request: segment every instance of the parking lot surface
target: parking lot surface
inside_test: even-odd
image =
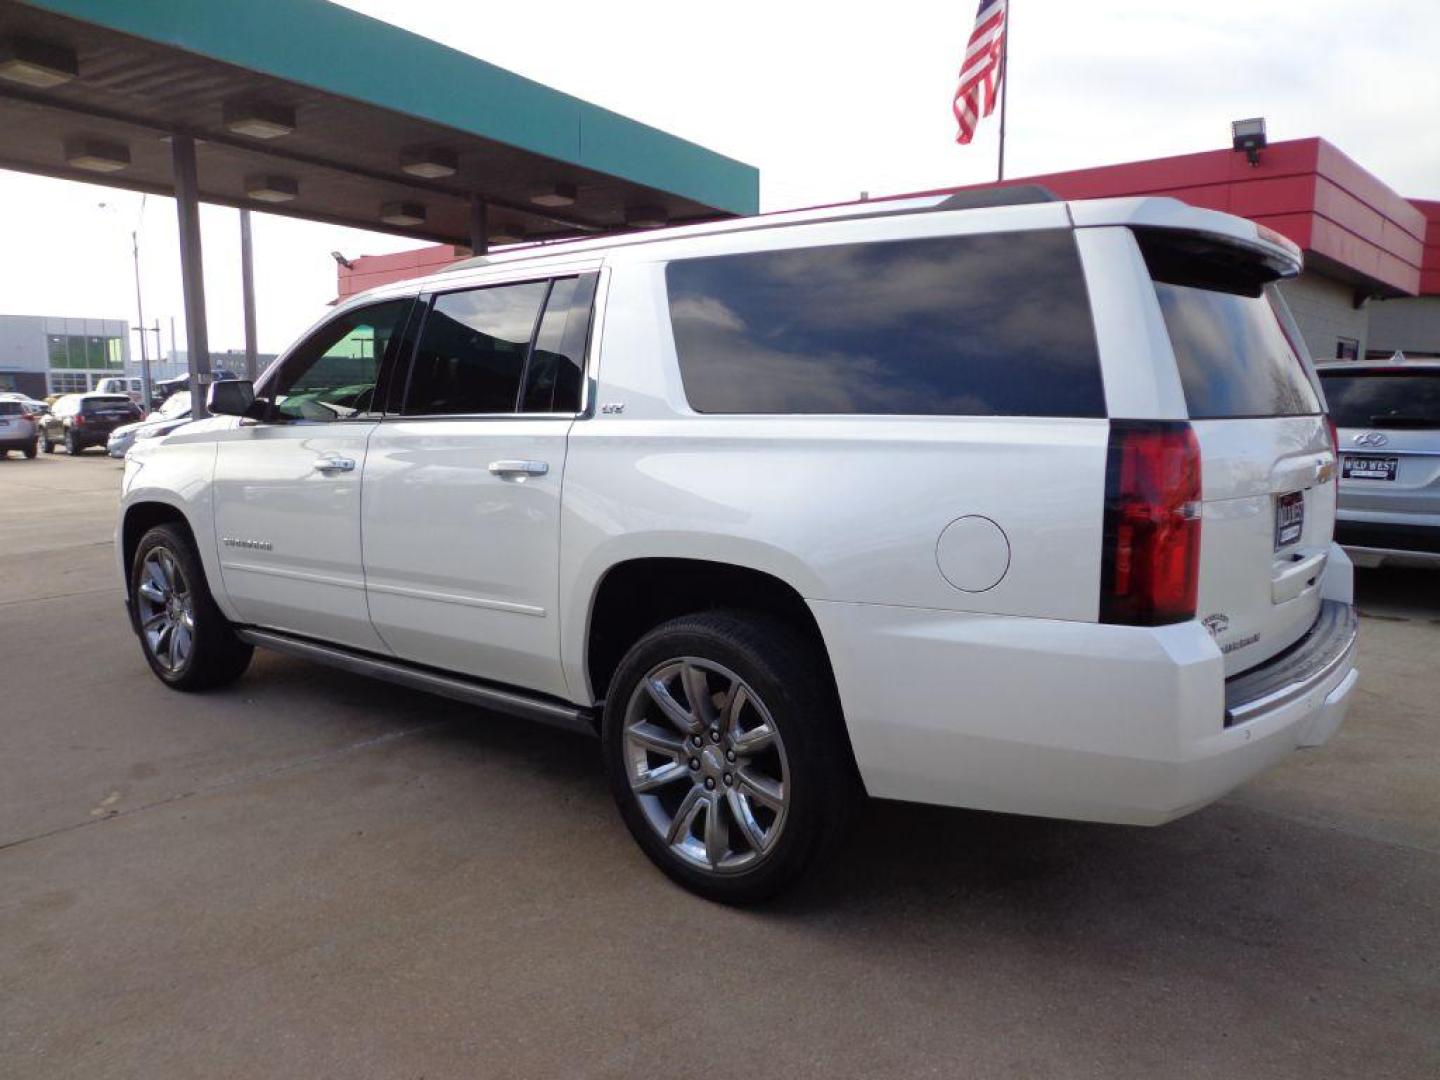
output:
[[[609,803],[594,742],[262,652],[236,687],[199,697],[167,691],[151,676],[125,623],[110,543],[121,465],[96,454],[0,461],[0,1077],[692,1077],[1437,1077],[1440,1058],[1440,575],[1360,571],[1362,677],[1347,724],[1327,747],[1301,754],[1212,807],[1158,830],[1098,826],[874,803],[839,861],[778,904],[745,912],[714,906],[672,887],[634,847]]]

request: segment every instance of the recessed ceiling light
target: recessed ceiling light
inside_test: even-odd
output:
[[[574,184],[558,184],[550,191],[531,196],[530,202],[543,207],[563,207],[573,205],[576,200],[577,192]]]
[[[132,161],[128,145],[102,140],[85,138],[68,141],[65,145],[65,160],[71,166],[89,171],[105,173],[114,172],[128,167]]]
[[[627,225],[638,228],[655,228],[665,226],[668,222],[668,214],[663,208],[654,206],[638,206],[626,208],[625,219]]]
[[[11,38],[0,41],[0,78],[26,86],[43,89],[56,86],[76,78],[78,74],[77,55],[70,49],[27,38]]]
[[[298,181],[291,177],[272,174],[247,177],[245,189],[247,197],[258,201],[270,203],[281,203],[294,200],[298,196],[299,190]]]
[[[279,104],[247,103],[228,103],[223,109],[223,121],[226,128],[235,133],[259,139],[271,139],[287,135],[295,131],[296,119],[294,110]]]
[[[519,243],[524,241],[527,235],[526,230],[521,226],[512,223],[508,225],[500,225],[491,233],[489,238],[491,243],[499,245]]]
[[[381,221],[388,224],[399,227],[414,226],[424,224],[426,217],[426,208],[422,204],[410,202],[391,202],[383,205],[381,211]]]
[[[429,148],[408,151],[401,155],[401,169],[412,176],[428,179],[436,179],[454,175],[458,169],[458,159],[455,152],[442,148]]]

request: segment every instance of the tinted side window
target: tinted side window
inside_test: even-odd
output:
[[[526,372],[525,389],[520,411],[570,413],[579,412],[584,371],[584,354],[590,322],[596,279],[595,274],[581,277],[560,279],[553,283]]]
[[[275,413],[284,420],[334,421],[377,412],[374,396],[381,369],[401,352],[406,321],[412,301],[406,297],[355,309],[336,317],[313,334],[287,356],[275,377],[266,383],[265,391],[274,403]]]
[[[854,244],[677,261],[666,268],[671,317],[686,396],[694,410],[710,413],[786,413],[960,415],[1105,416],[1104,395],[1086,289],[1075,243],[1068,229]]]
[[[545,281],[445,293],[437,297],[424,322],[403,411],[407,415],[505,414],[516,410],[525,363],[541,306],[549,286]]]

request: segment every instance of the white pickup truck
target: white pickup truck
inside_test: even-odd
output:
[[[211,388],[211,418],[136,445],[128,457],[116,548],[133,622],[155,674],[178,690],[212,689],[240,677],[257,645],[598,735],[620,815],[654,863],[691,890],[735,903],[778,892],[835,842],[860,795],[1095,821],[1157,824],[1200,807],[1298,748],[1324,742],[1341,722],[1355,678],[1350,562],[1334,544],[1336,452],[1316,378],[1273,282],[1299,271],[1298,249],[1254,223],[1160,199],[1059,202],[1036,190],[1012,189],[726,221],[485,257],[346,301],[277,361],[258,385],[224,381]]]

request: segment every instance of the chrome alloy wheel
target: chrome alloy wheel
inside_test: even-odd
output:
[[[141,631],[147,649],[159,664],[169,672],[175,672],[183,666],[192,651],[195,628],[193,595],[177,559],[169,549],[159,545],[148,552],[142,564],[141,579],[136,591],[137,612]]]
[[[736,673],[710,660],[682,656],[657,665],[636,686],[627,707],[624,731],[624,759],[629,783],[648,821],[673,853],[691,865],[713,873],[733,873],[747,869],[773,849],[785,824],[790,781],[784,747],[771,715],[756,693]]]

